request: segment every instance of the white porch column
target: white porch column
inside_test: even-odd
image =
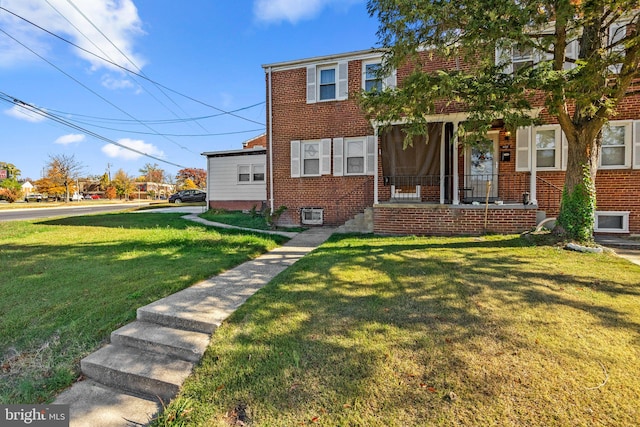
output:
[[[455,120],[453,123],[453,134],[452,138],[453,154],[452,164],[453,182],[453,194],[452,205],[460,205],[459,192],[459,187],[458,164],[458,138],[457,134],[458,130],[459,120]]]
[[[441,144],[440,151],[440,199],[439,203],[444,205],[445,197],[444,199],[445,191],[445,169],[444,167],[446,159],[446,143],[445,132],[446,122],[442,121],[442,128],[440,146]]]
[[[378,192],[379,167],[379,151],[378,130],[378,126],[374,124],[374,134],[375,140],[374,149],[375,147],[374,158],[375,167],[374,176],[374,205],[377,205],[379,203]]]
[[[530,165],[531,163],[530,186],[530,204],[537,205],[537,194],[536,196],[537,188],[537,148],[535,138],[535,134],[534,127],[530,126],[529,130],[530,134],[529,140],[530,142],[530,152],[531,158]]]

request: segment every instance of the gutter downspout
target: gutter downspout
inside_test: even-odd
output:
[[[273,184],[274,186],[273,169],[273,135],[272,128],[273,120],[272,97],[272,68],[268,67],[268,102],[269,106],[268,113],[268,134],[269,156],[269,195],[270,209],[272,213],[274,210],[274,191]]]
[[[378,188],[379,168],[378,170],[379,155],[378,128],[377,124],[374,124],[374,132],[375,144],[374,161],[375,165],[374,178],[374,200],[373,202],[376,206],[379,202],[378,195]]]

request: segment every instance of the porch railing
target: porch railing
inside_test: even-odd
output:
[[[525,194],[530,194],[530,174],[514,173],[512,174],[458,175],[458,188],[454,190],[453,185],[453,175],[447,175],[443,177],[436,175],[418,177],[414,176],[383,176],[383,184],[390,187],[390,201],[402,202],[407,201],[434,203],[440,203],[441,182],[444,178],[444,197],[445,203],[452,203],[454,199],[454,191],[458,191],[457,198],[461,203],[471,203],[475,202],[484,203],[487,198],[487,191],[491,203],[498,201],[511,204],[517,203],[521,204],[525,202]]]
[[[562,195],[562,189],[554,184],[536,175],[536,183],[537,189],[536,193],[538,205],[540,209],[545,211],[548,217],[557,216],[559,212]]]

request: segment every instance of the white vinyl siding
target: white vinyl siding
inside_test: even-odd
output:
[[[240,155],[234,156],[212,157],[208,157],[208,173],[207,182],[208,200],[213,201],[259,200],[266,200],[266,181],[251,181],[251,172],[252,168],[261,168],[265,171],[266,163],[266,154],[260,154],[258,155]],[[244,174],[246,170],[248,174],[249,181],[239,181],[240,172]]]
[[[603,127],[602,132],[602,143],[600,157],[599,169],[626,169],[631,167],[632,133],[632,126],[633,122],[629,121],[613,121]]]
[[[343,100],[348,99],[348,62],[343,61],[333,64],[319,64],[306,67],[306,97],[307,103],[313,103],[326,101]]]

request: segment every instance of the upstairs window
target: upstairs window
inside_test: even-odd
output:
[[[511,57],[512,61],[513,72],[516,73],[523,68],[532,67],[534,64],[534,53],[532,47],[523,47],[516,44],[512,49]]]
[[[382,65],[378,62],[373,63],[367,63],[363,64],[363,88],[366,92],[375,91],[381,92],[383,87],[382,83],[382,79],[377,76]]]
[[[319,69],[319,100],[332,100],[336,99],[336,68],[326,68],[324,69]]]
[[[311,65],[307,67],[306,97],[307,103],[312,103],[348,99],[348,62],[343,61],[337,63],[331,64]]]

